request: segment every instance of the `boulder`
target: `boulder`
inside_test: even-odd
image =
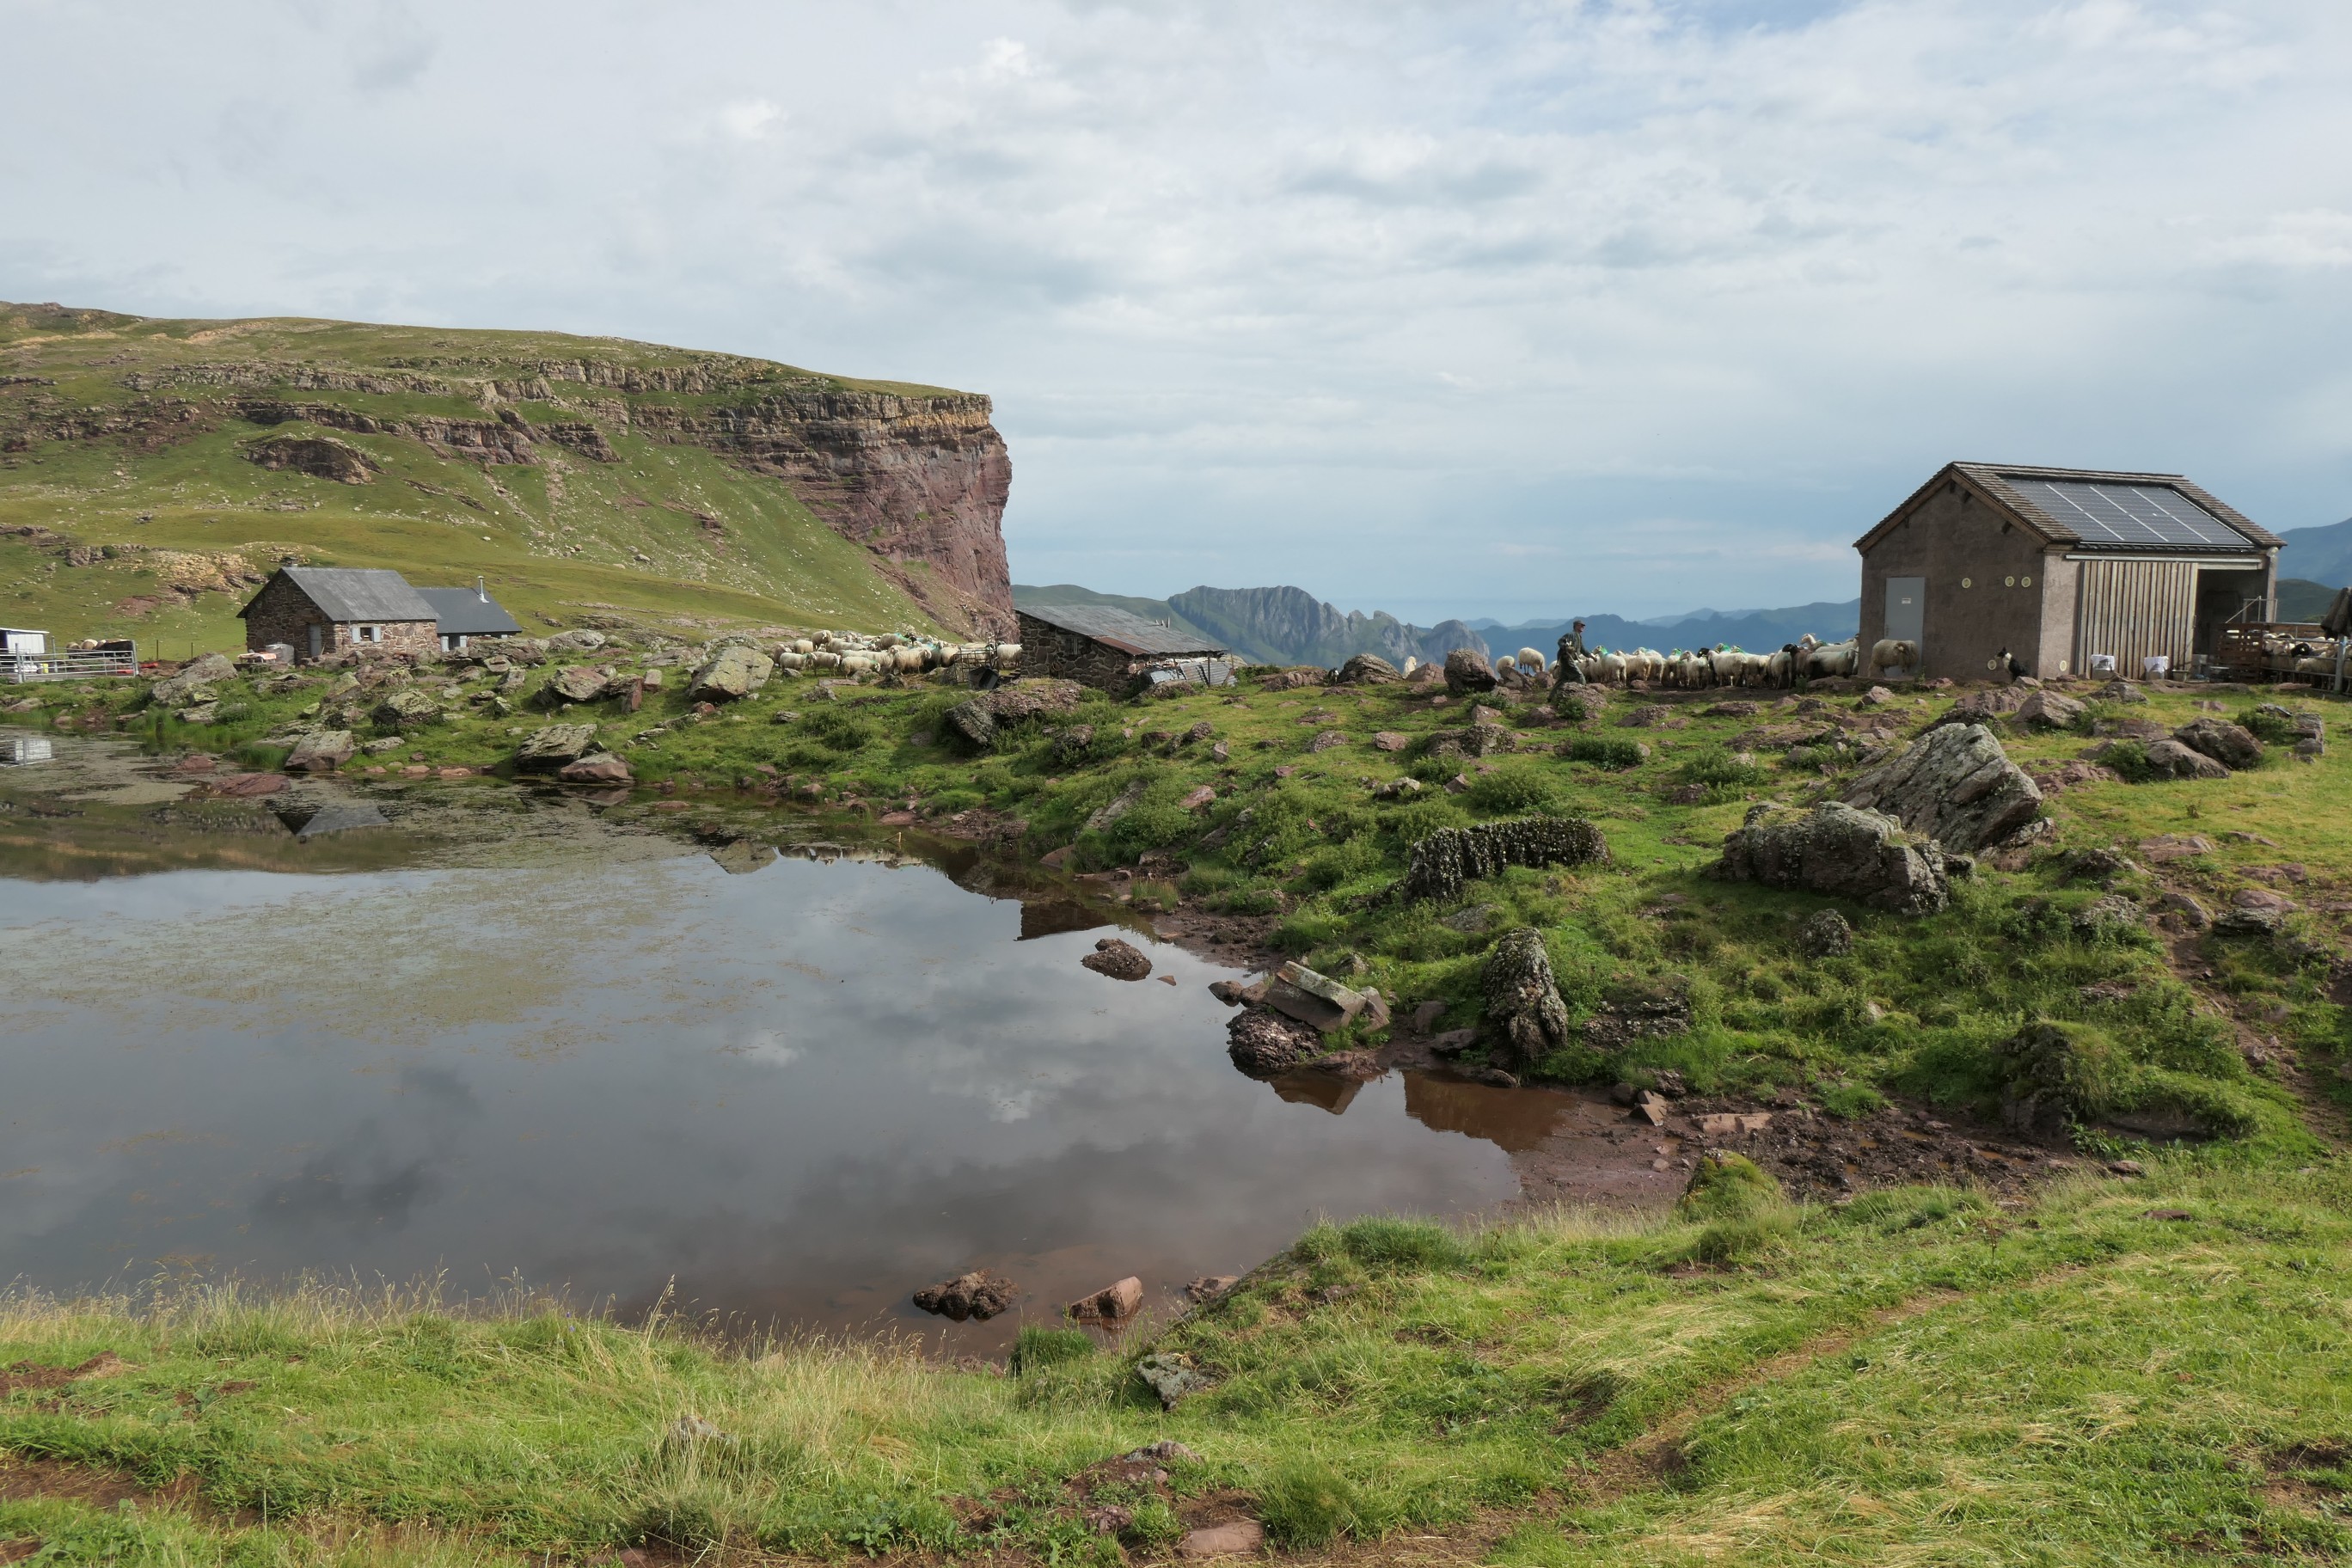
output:
[[[1313,753],[1329,750],[1347,743],[1348,737],[1344,732],[1337,731],[1323,731],[1312,737],[1306,749],[1308,752]]]
[[[1229,1058],[1239,1070],[1253,1078],[1269,1079],[1315,1058],[1323,1048],[1318,1030],[1265,1008],[1250,1007],[1228,1021]]]
[[[1336,679],[1339,684],[1390,684],[1401,682],[1403,678],[1394,666],[1375,655],[1360,653],[1348,658],[1339,669]]]
[[[1147,955],[1129,942],[1118,938],[1103,938],[1097,942],[1096,951],[1081,958],[1082,965],[1108,977],[1124,981],[1139,981],[1150,975],[1152,965]]]
[[[1471,649],[1456,649],[1448,653],[1444,661],[1444,680],[1450,693],[1457,695],[1494,690],[1497,683],[1495,672],[1485,655]]]
[[[2146,742],[2142,750],[2147,769],[2154,777],[2174,779],[2220,779],[2229,777],[2229,769],[2220,762],[2172,738]]]
[[[2174,731],[2173,740],[2233,771],[2251,769],[2260,764],[2263,752],[2262,742],[2246,729],[2224,720],[2208,717],[2196,720]]]
[[[1085,689],[1076,681],[1062,679],[1030,678],[1014,680],[988,692],[982,699],[998,723],[1017,723],[1034,719],[1066,716],[1076,710]]]
[[[1598,827],[1580,816],[1520,818],[1433,832],[1412,845],[1404,886],[1405,899],[1449,901],[1461,896],[1469,882],[1496,876],[1511,866],[1533,868],[1604,862],[1610,858],[1607,845]]]
[[[2048,730],[2063,730],[2071,728],[2082,720],[2087,710],[2084,704],[2053,691],[2043,689],[2032,692],[2016,710],[2016,720],[2033,728]]]
[[[1817,911],[1800,924],[1793,939],[1798,951],[1805,956],[1815,960],[1849,954],[1853,947],[1853,930],[1841,912],[1833,909],[1824,909]]]
[[[167,706],[206,700],[209,694],[199,696],[198,689],[235,678],[236,667],[229,658],[220,653],[211,653],[197,658],[172,676],[157,681],[151,690],[151,699],[155,703]]]
[[[2145,693],[2137,684],[2118,679],[2109,680],[2097,689],[2095,694],[2098,700],[2114,703],[2143,703],[2148,700]]]
[[[1368,1022],[1376,1028],[1388,1023],[1385,1005],[1375,992],[1354,990],[1295,962],[1285,963],[1266,987],[1265,1005],[1293,1019],[1324,1032],[1335,1031],[1370,1013]]]
[[[991,749],[994,745],[997,732],[996,722],[992,712],[978,700],[969,700],[950,710],[942,721],[950,737],[966,749],[976,752]],[[1087,742],[1091,742],[1092,733],[1089,730]]]
[[[1121,1323],[1139,1310],[1143,1303],[1144,1290],[1139,1278],[1129,1276],[1067,1305],[1063,1315],[1074,1321],[1108,1325]]]
[[[1177,1542],[1176,1555],[1182,1560],[1205,1560],[1229,1556],[1260,1557],[1264,1552],[1266,1535],[1263,1525],[1255,1521],[1244,1520],[1190,1530]]]
[[[543,700],[551,705],[558,702],[583,702],[596,700],[605,695],[607,678],[599,670],[592,667],[573,666],[559,669],[542,689]]]
[[[1723,857],[1708,872],[1721,879],[1748,881],[1832,894],[1903,914],[1920,915],[1941,910],[1949,898],[1948,875],[1942,847],[1932,839],[1906,832],[1902,823],[1886,814],[1832,801],[1808,813],[1766,802],[1750,808],[1741,827],[1725,838]]]
[[[1211,1386],[1210,1379],[1199,1371],[1189,1355],[1172,1352],[1155,1352],[1141,1358],[1136,1367],[1137,1375],[1158,1394],[1164,1407],[1171,1409],[1182,1399]],[[1235,1545],[1194,1554],[1209,1556],[1221,1555],[1227,1552],[1257,1549]],[[1257,1531],[1255,1540],[1258,1546],[1263,1544],[1263,1531],[1253,1524],[1249,1528]],[[1218,1527],[1228,1531],[1234,1527]],[[1205,1533],[1194,1531],[1194,1537]]]
[[[1412,737],[1404,732],[1384,731],[1375,732],[1371,738],[1371,744],[1375,750],[1385,752],[1398,752],[1405,750],[1412,744]]]
[[[299,739],[282,766],[287,773],[333,771],[350,760],[355,749],[353,735],[347,730],[310,731]]]
[[[595,745],[595,726],[588,724],[552,724],[524,738],[517,750],[514,762],[519,771],[554,773],[588,753]]]
[[[1504,933],[1491,951],[1484,973],[1485,1026],[1492,1060],[1507,1070],[1523,1072],[1568,1043],[1570,1025],[1539,931],[1524,927]]]
[[[911,1299],[918,1309],[961,1322],[968,1320],[985,1321],[1009,1310],[1020,1294],[1017,1284],[982,1268],[916,1291]]]
[[[1862,774],[1843,794],[1844,804],[1892,816],[1906,832],[1936,840],[1946,849],[1966,853],[2000,842],[2036,818],[2042,796],[2031,777],[2008,758],[1999,741],[1980,723],[1941,726],[1915,742],[1896,757]]]
[[[439,723],[444,711],[432,697],[424,691],[410,688],[393,692],[375,707],[370,714],[371,721],[382,729],[401,731]]]
[[[732,701],[750,696],[764,685],[773,672],[774,663],[769,656],[748,645],[735,644],[724,647],[691,677],[688,691],[694,700],[716,702]]]
[[[572,651],[593,651],[604,647],[608,640],[604,634],[593,628],[576,628],[557,633],[546,639],[544,646],[551,649]]]
[[[607,752],[583,756],[557,770],[556,777],[566,783],[607,784],[634,783],[633,774],[628,763],[618,754]]]
[[[2141,908],[2135,900],[2119,894],[2109,894],[2095,901],[2075,914],[2071,923],[2076,933],[2089,941],[2145,930],[2146,921]]]
[[[1066,768],[1080,765],[1089,760],[1093,754],[1097,732],[1093,724],[1075,724],[1053,737],[1052,752],[1055,765]]]

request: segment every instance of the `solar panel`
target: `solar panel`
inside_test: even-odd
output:
[[[2241,553],[2254,548],[2252,542],[2181,492],[2161,486],[2038,479],[2003,475],[2003,481],[2051,517],[2074,530],[2085,543],[2144,548],[2221,550]]]

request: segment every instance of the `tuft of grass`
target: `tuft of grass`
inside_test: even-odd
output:
[[[1021,1328],[1009,1362],[1010,1370],[1016,1375],[1086,1359],[1096,1353],[1096,1343],[1084,1329],[1026,1324]]]

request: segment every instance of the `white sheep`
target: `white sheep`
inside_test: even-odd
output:
[[[1515,672],[1517,667],[1514,656],[1506,655],[1496,658],[1493,667],[1495,672],[1499,678]]]
[[[1889,669],[1914,668],[1918,663],[1919,650],[1917,642],[1908,639],[1881,638],[1874,644],[1870,658],[1871,674],[1874,679]]]
[[[1543,654],[1537,648],[1522,647],[1515,656],[1517,667],[1533,675],[1539,675],[1545,672],[1547,664]]]

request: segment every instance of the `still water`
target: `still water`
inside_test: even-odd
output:
[[[1223,1053],[1226,1011],[1204,988],[1226,971],[1129,931],[1174,984],[1113,982],[1079,966],[1117,910],[1075,903],[1067,887],[1007,897],[973,855],[894,844],[803,859],[774,814],[746,816],[771,840],[698,845],[677,819],[474,784],[377,792],[393,826],[301,843],[255,806],[219,811],[102,742],[64,740],[44,765],[0,769],[0,1279],[52,1290],[136,1283],[170,1270],[272,1279],[309,1271],[400,1282],[438,1273],[460,1294],[516,1281],[629,1312],[661,1298],[745,1324],[925,1331],[951,1351],[997,1347],[1014,1321],[945,1326],[908,1304],[917,1287],[983,1265],[1018,1279],[1032,1316],[1132,1272],[1158,1300],[1197,1275],[1244,1271],[1321,1216],[1486,1209],[1518,1194],[1505,1137],[1481,1136],[1483,1088],[1424,1077],[1265,1086],[1237,1074]]]

